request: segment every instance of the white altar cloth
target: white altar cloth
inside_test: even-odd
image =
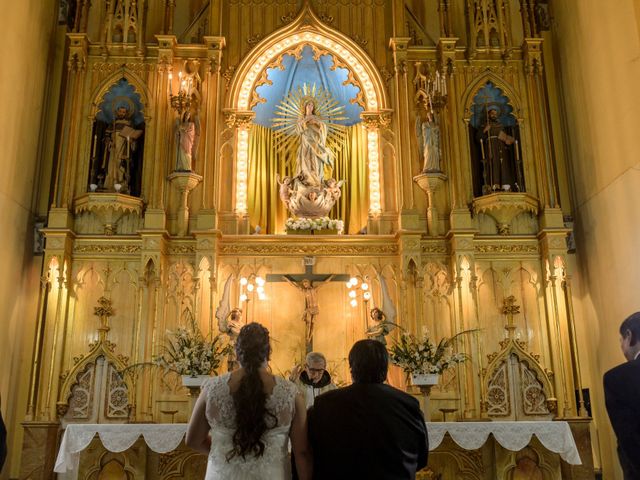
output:
[[[578,465],[582,463],[572,434],[568,423],[564,421],[493,421],[489,422],[428,422],[427,427],[429,442],[429,450],[434,450],[440,445],[446,433],[450,435],[454,442],[465,450],[472,450],[479,449],[487,440],[491,433],[495,439],[503,448],[513,451],[520,451],[529,444],[533,435],[537,437],[541,444],[548,450],[554,453],[558,453],[563,460],[572,465]]]
[[[521,450],[529,444],[533,435],[537,437],[541,444],[550,451],[556,453],[569,464],[580,465],[581,461],[568,423],[563,421],[520,421],[516,422],[427,422],[430,451],[436,449],[441,443],[446,433],[450,435],[454,442],[464,449],[470,450],[479,449],[487,440],[492,433],[497,442],[506,449],[514,451]],[[121,452],[127,450],[142,436],[150,450],[159,453],[166,453],[178,447],[186,432],[187,424],[68,424],[64,433],[53,472],[62,473],[77,470],[81,451],[88,447],[97,433],[105,449],[112,452]]]

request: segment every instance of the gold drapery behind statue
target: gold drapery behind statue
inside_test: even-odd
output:
[[[255,124],[251,128],[249,136],[248,153],[249,166],[248,170],[248,208],[251,227],[261,226],[261,233],[284,233],[284,224],[289,215],[279,197],[276,176],[294,176],[296,152],[292,151],[277,154],[274,131],[266,127]],[[342,190],[342,196],[330,214],[331,218],[341,219],[345,222],[344,234],[356,234],[367,224],[368,206],[367,135],[362,123],[347,128],[347,139],[342,151],[336,152],[333,177],[338,180],[345,180]]]

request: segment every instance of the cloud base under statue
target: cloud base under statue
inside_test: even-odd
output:
[[[285,205],[288,211],[296,218],[313,219],[317,219],[327,217],[329,213],[341,196],[341,189],[343,181],[337,181],[332,178],[322,181],[320,185],[307,185],[297,177],[293,178],[287,176],[282,179],[282,183],[278,177],[280,199]]]

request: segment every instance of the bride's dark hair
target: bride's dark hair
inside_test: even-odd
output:
[[[270,352],[269,333],[265,327],[257,323],[251,323],[242,327],[237,338],[235,348],[238,361],[245,371],[238,388],[232,395],[236,414],[236,429],[233,436],[233,448],[227,455],[227,461],[238,455],[244,458],[248,453],[258,457],[264,454],[265,445],[261,438],[266,430],[274,427],[277,423],[277,417],[267,410],[266,405],[267,396],[264,391],[264,386],[260,377],[259,370],[263,363],[268,360]],[[273,421],[268,421],[269,417]]]

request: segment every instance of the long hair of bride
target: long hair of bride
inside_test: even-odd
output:
[[[238,388],[232,395],[236,414],[236,429],[233,436],[233,449],[227,453],[227,461],[239,454],[243,459],[249,454],[258,457],[263,455],[265,448],[262,436],[267,429],[272,428],[277,424],[277,417],[266,408],[267,396],[264,391],[264,386],[259,373],[259,368],[270,357],[269,331],[263,326],[257,323],[250,323],[241,328],[236,341],[236,353],[238,361],[245,371]]]

